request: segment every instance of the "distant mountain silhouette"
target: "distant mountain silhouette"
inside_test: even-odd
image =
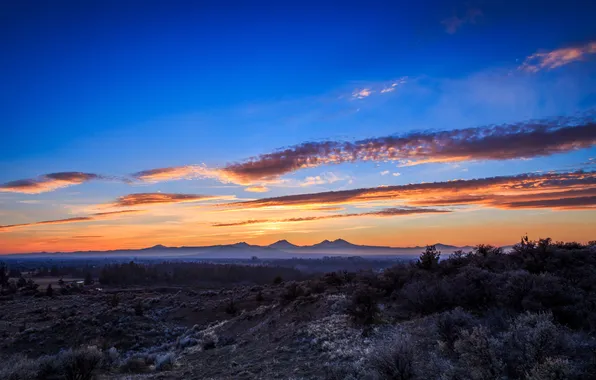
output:
[[[225,248],[225,246],[229,247],[240,248],[246,248],[253,247],[253,246],[245,242],[238,242],[238,243],[227,245],[223,245]]]
[[[168,249],[169,247],[159,244],[154,246],[145,248],[142,250],[153,250],[164,249]]]
[[[168,247],[161,244],[141,249],[129,249],[102,251],[54,252],[55,253],[41,252],[17,255],[31,257],[35,255],[52,257],[58,255],[83,257],[93,255],[128,257],[182,258],[195,259],[203,258],[222,259],[249,259],[255,256],[261,259],[302,257],[347,256],[383,257],[392,256],[403,256],[414,257],[418,255],[424,250],[424,246],[397,247],[357,245],[343,239],[329,240],[324,240],[313,245],[298,246],[284,239],[266,246],[254,245],[243,242],[221,245]],[[447,255],[458,249],[469,251],[473,248],[468,246],[461,247],[439,243],[434,244],[437,249]]]
[[[361,246],[350,243],[347,241],[343,239],[338,239],[333,241],[325,240],[319,243],[309,246],[312,248],[335,249],[357,248]]]
[[[284,239],[285,240],[280,240],[276,242],[269,245],[268,247],[276,249],[290,249],[299,248],[299,246],[295,245]]]

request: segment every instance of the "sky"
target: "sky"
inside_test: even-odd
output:
[[[596,48],[595,3],[583,1],[431,1],[301,2],[75,1],[17,1],[0,3],[0,253],[141,248],[155,245],[192,246],[236,243],[269,244],[283,238],[300,245],[341,238],[356,244],[406,246],[440,243],[457,245],[514,244],[524,235],[585,242],[596,239]]]

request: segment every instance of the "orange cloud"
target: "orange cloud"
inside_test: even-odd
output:
[[[148,170],[132,174],[137,180],[152,182],[197,178],[211,178],[222,182],[250,186],[257,184],[280,183],[280,176],[301,170],[331,164],[367,161],[397,161],[403,166],[409,166],[430,163],[439,163],[481,160],[503,160],[539,157],[589,148],[596,145],[596,124],[591,117],[583,118],[565,118],[445,131],[423,132],[413,132],[405,135],[371,138],[354,142],[338,141],[307,142],[280,150],[250,158],[244,161],[229,164],[222,168],[209,168],[204,165],[192,165]],[[306,184],[314,184],[322,182],[325,178],[309,177]]]
[[[536,53],[526,58],[520,68],[518,69],[530,72],[538,72],[542,70],[550,70],[578,61],[585,59],[589,55],[596,53],[596,42],[590,42],[582,46],[570,47],[558,49],[548,52],[542,52]]]
[[[138,213],[143,211],[141,210],[120,210],[122,211],[105,212],[99,213],[95,213],[88,216],[76,217],[61,219],[43,221],[28,223],[8,225],[4,225],[0,226],[0,231],[6,231],[18,228],[37,226],[42,225],[46,225],[61,224],[83,222],[94,221],[100,219],[105,219],[110,218],[114,216],[125,214]]]
[[[253,186],[250,186],[245,188],[244,190],[248,192],[254,192],[259,193],[268,192],[269,190],[270,189],[266,187],[261,185],[257,185]]]
[[[390,186],[294,195],[259,199],[250,201],[227,203],[222,206],[230,208],[299,207],[317,205],[346,204],[376,201],[393,201],[412,205],[439,206],[480,204],[488,207],[507,208],[534,208],[541,204],[546,208],[557,208],[554,202],[543,202],[547,200],[581,198],[587,203],[582,205],[580,200],[568,201],[567,207],[581,208],[592,205],[589,197],[596,194],[596,172],[575,171],[577,172],[555,172],[540,174],[525,174],[477,179]],[[523,203],[527,201],[544,201],[533,204]]]
[[[93,173],[71,172],[60,172],[47,174],[35,179],[31,179],[17,180],[0,185],[0,192],[9,192],[29,194],[37,194],[52,191],[57,189],[79,184],[89,181],[104,178],[101,176]]]
[[[170,203],[193,202],[217,199],[221,199],[222,197],[206,195],[172,193],[137,193],[135,194],[129,194],[118,198],[112,205],[118,207],[126,207],[142,205],[161,204]]]
[[[240,226],[256,224],[271,223],[282,223],[301,222],[331,219],[373,216],[384,217],[400,216],[418,214],[441,213],[447,213],[451,211],[447,210],[431,209],[405,207],[403,208],[389,208],[376,211],[361,213],[336,214],[330,215],[301,217],[281,219],[258,219],[235,222],[217,223],[213,224],[214,227],[223,227]]]

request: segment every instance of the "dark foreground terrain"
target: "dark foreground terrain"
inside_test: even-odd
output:
[[[478,246],[471,252],[439,253],[429,246],[416,262],[400,263],[386,270],[339,271],[318,275],[305,275],[290,268],[221,264],[205,282],[207,267],[187,266],[183,271],[178,264],[112,264],[98,268],[79,269],[71,278],[87,278],[84,285],[66,278],[49,290],[40,277],[20,280],[15,269],[3,266],[0,273],[0,379],[430,379],[596,379],[596,245],[524,240],[508,253],[492,246]],[[63,274],[64,268],[53,268],[54,273]]]

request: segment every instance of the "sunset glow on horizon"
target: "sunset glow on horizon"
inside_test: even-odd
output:
[[[354,244],[403,247],[440,243],[461,246],[481,244],[511,245],[524,236],[585,243],[596,238],[596,24],[585,9],[549,4],[535,10],[502,2],[455,3],[431,2],[404,7],[395,1],[372,7],[343,4],[340,8],[271,2],[264,13],[259,6],[174,2],[167,7],[157,3],[97,6],[73,1],[62,7],[41,3],[33,8],[18,3],[1,5],[4,57],[0,72],[4,89],[0,150],[0,254],[138,249],[160,244],[173,247],[246,243],[265,245],[284,239],[301,246],[342,238]]]

